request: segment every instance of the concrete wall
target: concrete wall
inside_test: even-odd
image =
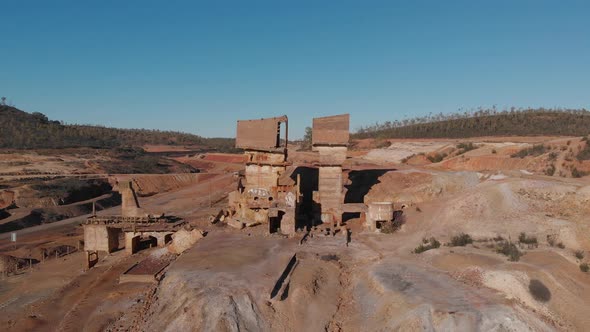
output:
[[[319,161],[320,165],[342,165],[346,159],[347,155],[347,147],[343,146],[335,147],[318,146],[313,149],[319,151]]]
[[[265,188],[269,190],[273,187],[277,186],[280,175],[284,172],[286,168],[282,166],[256,165],[247,165],[245,172],[245,180],[243,184],[247,189],[254,188]]]
[[[113,227],[108,227],[105,225],[84,225],[84,249],[87,251],[99,251],[112,252],[118,248],[119,244],[119,235],[122,229]]]
[[[141,216],[144,214],[142,210],[139,205],[138,199],[132,185],[131,181],[120,183],[119,188],[122,198],[122,203],[121,207],[122,211],[122,216],[127,217],[136,217]]]

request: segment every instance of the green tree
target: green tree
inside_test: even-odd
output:
[[[312,146],[312,128],[310,127],[306,127],[305,130],[305,134],[303,138],[302,147],[301,145],[301,150],[305,150],[307,151],[311,150]]]

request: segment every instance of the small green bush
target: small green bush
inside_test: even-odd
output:
[[[585,255],[584,256],[584,251],[582,250],[577,250],[574,252],[574,256],[578,259],[582,260],[583,259]]]
[[[590,270],[590,265],[587,263],[583,263],[579,265],[580,270],[583,272],[589,272]]]
[[[560,241],[557,245],[557,247],[561,249],[565,249],[565,245],[561,242]]]
[[[454,247],[457,246],[465,246],[468,244],[472,244],[473,240],[469,234],[461,233],[452,237],[449,245]]]

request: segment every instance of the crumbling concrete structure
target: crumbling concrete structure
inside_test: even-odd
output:
[[[368,210],[366,218],[366,228],[371,231],[375,231],[380,228],[380,223],[385,222],[391,222],[394,218],[394,207],[392,202],[374,202],[368,204]]]
[[[108,254],[124,247],[128,254],[132,254],[138,251],[143,246],[163,246],[172,240],[172,235],[184,225],[184,221],[171,216],[164,216],[156,217],[145,214],[140,207],[139,202],[131,181],[119,183],[119,190],[122,196],[122,216],[98,216],[93,212],[92,216],[88,218],[84,227],[84,248],[87,258],[87,268],[94,266],[98,261],[100,253]]]
[[[132,181],[127,181],[121,182],[118,186],[122,201],[121,210],[122,208],[122,216],[127,217],[136,217],[144,215],[143,211],[140,207],[138,199],[135,190],[134,190]]]
[[[236,147],[244,149],[246,157],[245,176],[240,182],[238,190],[230,193],[229,198],[231,215],[228,223],[235,227],[259,223],[267,224],[271,233],[280,231],[285,234],[294,234],[297,227],[296,223],[300,199],[299,184],[282,180],[287,167],[288,120],[286,116],[265,119],[238,121],[237,126]],[[285,138],[281,140],[281,124],[285,124]]]
[[[313,150],[319,152],[319,180],[318,191],[314,193],[315,210],[314,214],[321,222],[337,226],[341,225],[342,221],[344,198],[343,186],[342,165],[346,159],[349,139],[349,114],[340,115],[318,118],[313,119],[312,138],[312,142]]]
[[[172,217],[153,217],[149,216],[143,217],[103,216],[93,216],[88,218],[84,226],[84,249],[87,255],[87,267],[90,268],[98,262],[100,252],[108,254],[119,249],[123,246],[128,254],[133,254],[138,251],[143,247],[162,246],[172,241],[172,235],[184,225],[185,221],[176,219]]]

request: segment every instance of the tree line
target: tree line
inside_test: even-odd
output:
[[[513,108],[500,111],[494,108],[488,109],[480,108],[476,110],[446,114],[441,113],[401,120],[389,121],[359,128],[351,137],[359,139],[366,138],[460,138],[483,136],[528,136],[545,135],[568,136],[584,136],[590,134],[590,113],[587,109],[533,108],[521,109]]]
[[[10,106],[0,104],[0,148],[28,149],[41,148],[63,148],[82,147],[109,148],[123,146],[141,146],[147,144],[192,145],[197,145],[222,151],[229,151],[234,149],[234,140],[227,138],[205,138],[197,135],[179,132],[141,129],[121,129],[87,125],[67,125],[60,122],[49,120],[43,113],[27,113]]]

